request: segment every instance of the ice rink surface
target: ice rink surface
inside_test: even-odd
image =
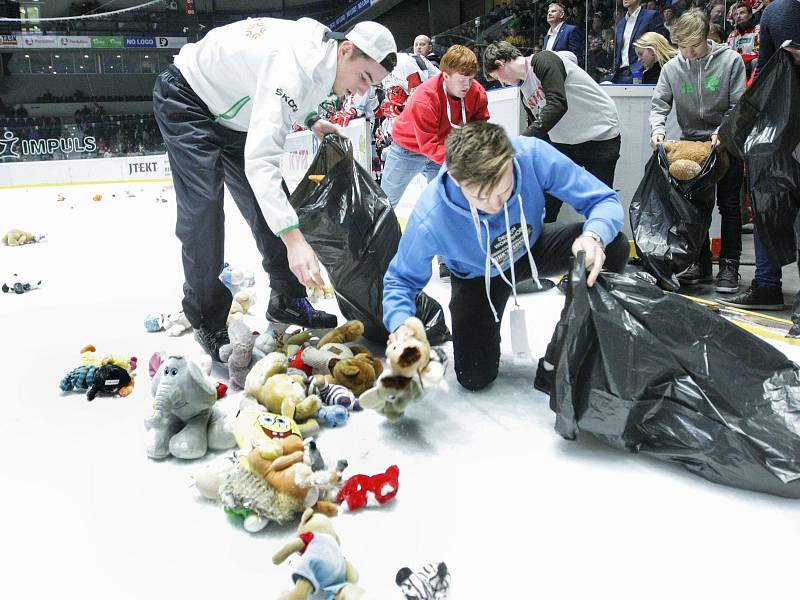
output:
[[[176,338],[143,330],[145,314],[180,310],[182,277],[173,192],[157,183],[0,190],[0,229],[18,228],[49,235],[46,243],[14,248],[0,247],[0,272],[42,282],[41,289],[22,295],[0,295],[3,339],[0,414],[0,456],[2,460],[0,598],[163,599],[275,598],[290,585],[292,561],[273,567],[271,555],[294,533],[294,528],[271,526],[257,535],[248,534],[218,506],[197,496],[189,477],[203,462],[151,461],[144,454],[144,422],[151,405],[147,360],[154,351],[198,352],[191,334]],[[534,366],[513,364],[506,318],[500,379],[490,389],[476,394],[462,390],[449,370],[449,392],[430,394],[395,425],[372,412],[355,413],[345,428],[322,431],[318,444],[326,460],[349,459],[346,475],[379,473],[393,463],[400,467],[400,491],[392,504],[337,516],[334,522],[346,555],[358,570],[369,599],[401,599],[393,578],[400,567],[445,560],[452,574],[451,599],[639,598],[798,598],[800,503],[712,484],[679,468],[611,449],[585,434],[573,443],[558,437],[546,397],[532,388]],[[134,393],[126,398],[101,396],[91,403],[80,393],[62,395],[57,386],[62,376],[80,363],[79,350],[91,342],[101,354],[135,355],[139,360]],[[226,200],[226,261],[255,272],[259,302],[246,322],[263,332],[268,287],[251,234],[232,202]],[[533,356],[542,355],[564,300],[556,290],[524,298]],[[447,306],[450,286],[434,277],[426,291]],[[240,395],[229,393],[221,404],[234,415]],[[798,361],[797,348],[775,341],[776,346]],[[217,366],[211,376],[222,379],[226,372]],[[331,299],[318,305],[335,312]]]

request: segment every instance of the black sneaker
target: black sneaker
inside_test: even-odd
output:
[[[194,336],[196,341],[200,344],[204,351],[212,357],[216,361],[220,362],[219,350],[224,345],[230,343],[227,328],[224,327],[213,331],[205,327],[199,327],[194,330]]]
[[[727,299],[717,299],[722,304],[738,308],[754,310],[783,310],[784,306],[784,301],[781,287],[757,287],[755,279],[748,289]]]
[[[553,281],[547,278],[540,277],[539,280],[541,287],[538,286],[533,279],[526,279],[518,283],[516,287],[517,293],[522,294],[544,292],[553,289],[556,285]]]
[[[538,365],[534,381],[534,388],[548,395],[551,393],[554,381],[555,370],[546,370],[544,366],[544,358],[539,358]]]
[[[280,294],[272,293],[269,302],[266,316],[269,321],[274,323],[293,324],[312,329],[331,329],[337,326],[338,320],[336,316],[316,309],[312,306],[306,297],[298,298],[293,298]]]
[[[684,285],[695,285],[701,283],[709,283],[713,281],[711,265],[705,265],[701,266],[699,262],[695,262],[683,272],[677,275],[679,282]]]
[[[739,288],[739,260],[720,259],[719,263],[720,265],[715,288],[716,292],[729,294],[738,292]]]

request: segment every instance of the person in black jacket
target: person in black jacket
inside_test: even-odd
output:
[[[669,44],[668,40],[663,36],[654,32],[648,32],[639,37],[634,43],[634,46],[638,60],[643,65],[644,69],[642,80],[643,84],[655,85],[658,81],[661,71],[661,67],[670,59],[677,54],[677,50]]]

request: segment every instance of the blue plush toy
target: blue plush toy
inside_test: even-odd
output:
[[[232,267],[226,262],[222,271],[219,276],[220,281],[234,294],[242,288],[251,287],[255,286],[254,274],[250,271],[245,271]]]
[[[335,404],[322,406],[317,413],[317,419],[329,427],[337,427],[345,425],[348,421],[349,415],[347,408],[341,405]]]
[[[160,313],[152,313],[147,315],[144,321],[144,326],[147,332],[157,332],[163,330],[164,320],[164,315]]]
[[[84,365],[74,369],[64,376],[59,385],[60,389],[65,392],[87,390],[92,388],[97,367]]]

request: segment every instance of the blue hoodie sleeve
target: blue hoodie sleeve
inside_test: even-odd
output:
[[[544,191],[549,193],[574,207],[586,220],[583,227],[583,232],[590,231],[599,235],[606,246],[616,238],[624,223],[624,214],[622,205],[616,192],[610,188],[582,167],[577,165],[567,157],[547,143],[541,142],[536,147],[536,152],[530,154],[528,158]]]
[[[432,274],[431,264],[436,252],[432,243],[432,237],[425,224],[415,209],[401,238],[397,252],[390,264],[384,277],[383,300],[383,321],[388,331],[392,332],[409,317],[416,315],[416,297],[429,281]]]

